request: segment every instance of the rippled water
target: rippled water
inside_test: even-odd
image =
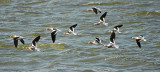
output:
[[[152,0],[99,0],[101,1],[93,0],[33,0],[0,0],[0,54],[0,72],[9,71],[7,72],[15,71],[19,72],[23,71],[52,72],[159,72],[160,70],[160,27],[160,1],[158,0],[150,1]],[[110,33],[107,33],[107,31],[113,29],[114,25],[123,24],[123,27],[119,30],[123,32],[116,35],[116,44],[120,46],[120,49],[102,47],[102,45],[94,45],[88,44],[88,41],[93,41],[97,36],[108,44],[109,42]],[[103,14],[106,10],[108,13],[106,18],[106,22],[110,24],[107,26],[99,25],[101,26],[94,26],[93,23],[98,22],[99,18],[102,14],[95,15],[94,12],[89,12],[86,10],[93,7],[98,7],[102,9]],[[38,44],[38,48],[40,48],[42,52],[35,52],[24,49],[24,47],[30,46],[33,39],[40,34],[41,38]],[[26,45],[22,45],[19,41],[18,49],[14,47],[12,38],[8,37],[11,35],[20,35],[25,37]],[[57,41],[53,44],[50,37],[50,32],[45,29],[50,27],[56,27],[62,31],[57,33]],[[137,36],[140,35],[144,35],[148,42],[142,42],[142,48],[138,48],[136,41],[130,38],[133,36]],[[79,24],[74,30],[80,35],[63,35],[63,32],[67,31],[69,27],[74,24]]]

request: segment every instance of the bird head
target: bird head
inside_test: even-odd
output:
[[[93,9],[89,9],[86,11],[93,11]]]
[[[48,28],[45,30],[53,30],[53,28]]]
[[[30,47],[26,47],[26,49],[30,49]]]
[[[69,35],[71,33],[65,32],[64,33],[65,35]]]
[[[137,39],[137,37],[132,37],[132,39]]]
[[[114,31],[110,30],[107,32],[111,33]]]
[[[13,38],[16,36],[12,35],[9,37]]]
[[[105,47],[109,47],[111,45],[104,45]]]
[[[94,44],[94,43],[89,41],[88,43],[90,44]]]
[[[99,25],[99,23],[92,23],[95,25]]]

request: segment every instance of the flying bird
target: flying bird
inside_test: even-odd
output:
[[[18,40],[20,40],[22,44],[26,44],[25,43],[23,39],[25,37],[20,36],[12,35],[9,37],[13,38],[15,47],[17,48],[18,44]]]
[[[64,32],[64,34],[69,35],[74,34],[72,35],[77,35],[74,30],[74,28],[78,25],[76,24],[72,25],[69,29],[68,32]]]
[[[91,42],[92,41],[87,42],[90,44],[102,44],[101,40],[97,37],[96,37],[95,41]]]
[[[100,17],[100,21],[98,23],[94,23],[94,25],[101,25],[102,24],[107,26],[108,24],[109,23],[105,23],[105,18],[107,14],[107,12],[106,12]]]
[[[112,31],[110,38],[110,43],[108,45],[104,45],[105,47],[112,48],[119,48],[119,46],[115,44],[115,39],[116,35],[113,29],[113,33]]]
[[[92,9],[88,9],[88,11],[94,11],[96,15],[97,14],[102,12],[101,11],[100,8],[93,7]]]
[[[31,47],[27,47],[25,48],[33,51],[40,51],[39,47],[38,49],[37,46],[37,42],[39,41],[40,37],[41,36],[37,36],[32,42],[32,46]]]
[[[118,33],[122,33],[119,31],[119,27],[120,28],[124,25],[116,25],[118,26],[114,26],[114,31],[117,32]],[[109,30],[108,32],[112,33],[113,31],[113,30]]]
[[[144,41],[146,41],[146,40],[143,35],[138,36],[140,37],[132,37],[132,39],[136,39],[136,42],[139,48],[141,48],[141,43],[139,42],[143,40]]]
[[[56,35],[57,29],[55,28],[47,28],[47,30],[52,30],[51,35],[51,36],[53,43],[54,43],[56,39]]]

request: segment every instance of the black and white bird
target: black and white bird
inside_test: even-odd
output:
[[[25,43],[23,39],[25,37],[20,36],[13,35],[9,36],[13,38],[15,47],[17,48],[18,44],[18,40],[20,40],[22,44],[26,44]]]
[[[116,25],[118,26],[114,26],[114,30],[115,32],[120,33],[122,33],[118,30],[124,25]],[[112,33],[113,31],[113,30],[109,30],[108,32]]]
[[[100,8],[94,7],[92,9],[88,9],[88,11],[94,11],[96,15],[97,14],[102,12],[101,11]]]
[[[113,29],[113,33],[112,31],[110,38],[110,43],[108,45],[104,45],[105,47],[112,48],[119,48],[119,46],[115,44],[115,39],[116,35]]]
[[[71,34],[76,35],[77,35],[75,32],[74,28],[78,25],[76,24],[73,25],[69,28],[68,32],[64,32],[64,34],[69,35],[73,35]]]
[[[56,39],[56,35],[57,29],[55,28],[47,28],[47,30],[52,30],[51,35],[51,36],[53,43],[54,43]]]
[[[137,37],[132,37],[132,39],[136,39],[136,42],[139,48],[141,48],[141,44],[140,41],[146,41],[146,40],[143,35],[141,35]]]
[[[96,41],[90,42],[92,41],[87,42],[90,44],[102,44],[101,38],[100,40],[97,36],[95,40]]]
[[[96,7],[92,8],[93,10],[96,14],[101,13],[101,12],[100,8],[97,8]]]
[[[40,37],[41,36],[37,36],[32,42],[32,46],[31,47],[27,47],[25,48],[33,51],[40,51],[39,47],[38,49],[37,46],[37,42],[39,41]]]
[[[107,26],[108,24],[109,23],[105,23],[105,18],[107,14],[107,12],[106,12],[100,17],[100,21],[98,23],[94,23],[94,25],[101,25],[102,24]]]

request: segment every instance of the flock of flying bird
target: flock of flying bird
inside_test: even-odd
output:
[[[111,30],[107,31],[111,33],[110,39],[110,43],[107,45],[103,44],[101,38],[100,40],[97,36],[95,40],[96,41],[90,42],[92,41],[87,42],[90,44],[100,44],[106,47],[111,48],[119,48],[119,46],[115,44],[116,33],[121,33],[119,30],[119,28],[123,26],[124,25],[119,25],[115,26],[113,30]],[[25,48],[33,51],[40,51],[39,47],[38,49],[37,47],[37,43],[40,39],[40,36],[37,36],[32,42],[32,46],[28,47]],[[15,47],[17,48],[18,44],[18,40],[20,40],[24,45],[25,43],[23,39],[25,37],[14,35],[12,35],[9,37],[13,38]],[[107,14],[107,12],[104,12],[100,18],[99,22],[93,24],[96,25],[106,25],[107,27],[108,23],[105,23],[105,18]],[[52,30],[51,35],[51,36],[53,43],[55,42],[56,38],[57,31],[61,31],[59,29],[53,28],[48,28],[45,30]],[[139,48],[141,48],[141,44],[140,41],[146,41],[146,40],[143,35],[141,35],[137,37],[132,37],[132,39],[135,39],[137,44]],[[71,26],[67,32],[64,32],[65,35],[77,35],[74,30],[77,25],[78,24],[75,24]],[[88,9],[88,11],[92,11],[96,14],[101,13],[101,12],[100,8],[97,8],[95,7],[91,9]]]

